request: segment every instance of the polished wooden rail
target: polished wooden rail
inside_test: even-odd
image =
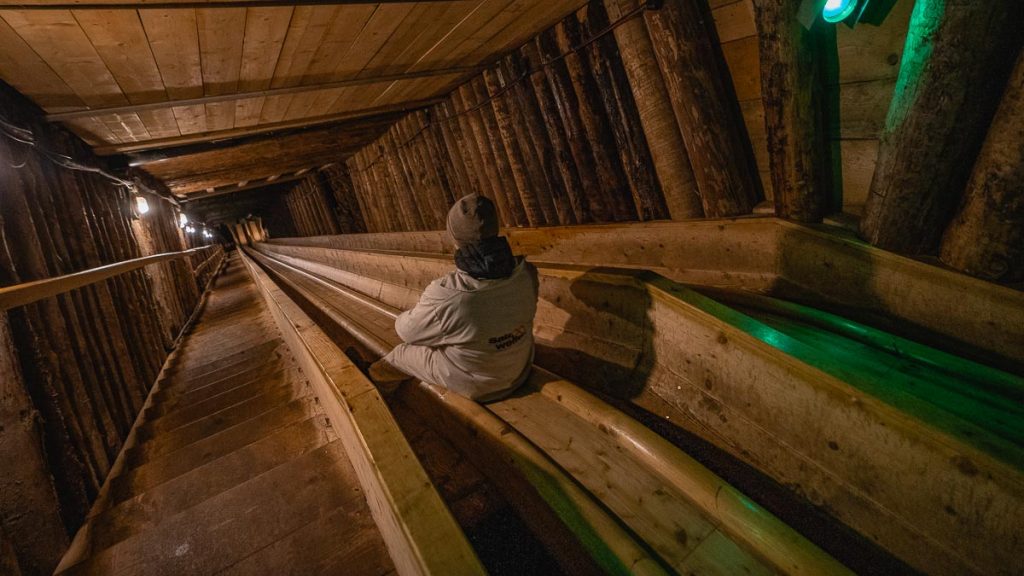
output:
[[[114,277],[146,266],[187,257],[193,254],[217,249],[218,244],[185,250],[152,255],[119,262],[60,276],[27,282],[11,286],[0,288],[0,311],[29,304]],[[212,256],[195,269],[197,274],[212,260]]]
[[[829,503],[831,515],[878,541],[895,556],[938,573],[986,573],[975,566],[1004,564],[1013,547],[1011,539],[994,539],[966,559],[956,544],[987,534],[1001,534],[1020,517],[1019,490],[1021,451],[1013,442],[994,431],[997,426],[1013,426],[1013,406],[1003,401],[984,412],[994,417],[975,418],[957,406],[938,407],[933,398],[914,395],[916,388],[938,389],[939,380],[918,379],[915,387],[878,386],[877,367],[858,373],[819,350],[711,298],[650,272],[590,266],[546,264],[539,260],[542,295],[536,325],[540,362],[566,377],[603,389],[604,384],[639,391],[629,402],[709,441],[786,485]],[[423,286],[452,268],[450,257],[394,251],[395,245],[351,250],[283,243],[257,245],[261,253],[401,309],[414,305]],[[934,503],[951,492],[956,518]],[[962,393],[957,404],[977,403],[981,390]],[[938,352],[912,347],[916,358],[938,358]],[[1006,387],[1002,378],[984,384],[993,394]],[[976,512],[978,502],[1001,502],[984,513]],[[567,250],[565,243],[548,242],[546,252]],[[605,250],[607,259],[619,258],[625,248]],[[910,276],[914,269],[891,269],[891,276]],[[352,241],[367,240],[373,235],[350,235]],[[963,462],[980,472],[965,475]],[[884,473],[863,474],[884,465]]]
[[[682,573],[704,563],[724,562],[716,545],[730,549],[732,561],[788,574],[847,574],[846,568],[716,475],[636,421],[572,383],[536,366],[532,378],[519,395],[482,407],[424,383],[407,391],[412,399],[434,411],[437,419],[473,428],[473,443],[489,440],[488,429],[502,430],[488,446],[488,452],[502,452],[522,470],[548,469],[549,457],[558,465],[534,486],[549,506],[562,511],[607,508],[615,517],[592,513],[562,518],[596,561],[614,559],[601,567],[610,572],[625,565],[630,572],[659,573],[661,562]],[[258,251],[254,257],[270,268],[295,293],[378,355],[389,351],[396,337],[390,327],[399,309],[335,282]],[[681,545],[676,536],[680,527],[700,542],[703,536],[708,546]],[[631,537],[618,526],[615,516],[628,527]],[[579,446],[584,458],[564,446]],[[561,423],[557,431],[544,423],[554,421]],[[532,448],[524,452],[516,439]],[[571,489],[577,481],[586,491]],[[642,552],[648,546],[655,556]]]

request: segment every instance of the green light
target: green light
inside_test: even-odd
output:
[[[837,23],[842,21],[852,14],[857,4],[857,0],[827,0],[822,11],[823,18],[828,22],[833,23]]]

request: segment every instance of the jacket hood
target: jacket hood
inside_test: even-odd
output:
[[[521,256],[516,256],[516,265],[509,277],[498,279],[477,279],[466,272],[458,269],[442,278],[433,285],[446,292],[475,292],[497,287],[515,278],[519,275],[527,273],[527,264],[525,258]]]

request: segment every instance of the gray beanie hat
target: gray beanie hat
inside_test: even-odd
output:
[[[499,227],[495,205],[491,200],[478,194],[471,194],[458,199],[450,210],[447,217],[447,230],[458,247],[476,243],[498,235]]]

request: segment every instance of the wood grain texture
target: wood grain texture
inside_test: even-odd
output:
[[[676,122],[667,90],[658,67],[652,43],[642,19],[633,18],[615,29],[614,33],[637,109],[650,150],[652,159],[666,204],[669,216],[673,219],[695,218],[703,216],[703,209],[682,135]],[[610,0],[606,3],[609,15],[613,20],[622,17],[636,4],[628,0]]]
[[[984,7],[920,0],[915,4],[897,84],[882,136],[878,160],[861,226],[862,237],[879,246],[904,253],[921,254],[933,252],[961,197],[1013,63],[1004,55],[1018,53],[1024,38],[1017,32],[1024,21],[1024,7],[1015,2],[996,2]]]
[[[754,4],[757,24],[760,55],[761,85],[775,212],[778,216],[804,222],[818,222],[834,208],[831,201],[833,181],[830,138],[828,85],[832,84],[829,74],[829,47],[834,45],[834,27],[823,25],[807,30],[798,21],[799,1],[778,2],[757,0]]]
[[[1002,281],[1017,281],[1024,278],[1024,167],[1024,56],[1018,54],[1017,61],[974,167],[960,208],[944,234],[940,255],[943,262],[956,268],[979,277]]]
[[[719,46],[708,6],[702,2],[684,2],[670,0],[658,11],[645,13],[645,20],[653,42],[666,85],[672,98],[676,119],[682,131],[706,215],[711,216],[734,215],[748,213],[763,194],[749,140],[740,114],[736,95],[745,91],[733,87],[725,64],[724,47]]]

